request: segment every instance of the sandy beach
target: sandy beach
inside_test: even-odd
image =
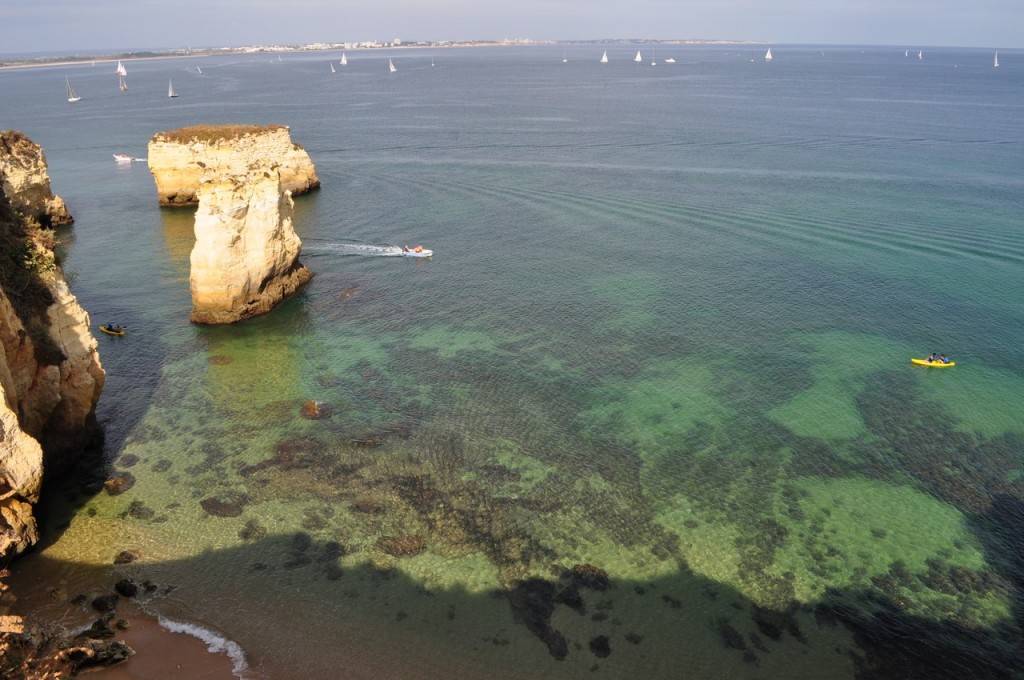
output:
[[[168,631],[162,627],[157,619],[144,612],[132,602],[122,600],[118,608],[118,618],[125,618],[129,623],[129,629],[119,632],[115,639],[123,640],[137,653],[126,661],[111,667],[88,670],[80,674],[105,680],[176,680],[182,678],[191,678],[197,680],[238,680],[233,672],[234,662],[226,653],[210,652],[207,643],[193,635]]]

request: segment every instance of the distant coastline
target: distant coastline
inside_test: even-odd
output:
[[[378,49],[441,48],[509,46],[566,45],[609,45],[626,44],[649,45],[758,45],[771,44],[764,41],[692,39],[624,39],[567,40],[559,41],[510,40],[492,41],[486,40],[395,43],[359,43],[321,44],[294,46],[254,46],[206,48],[184,50],[178,49],[88,53],[78,55],[0,56],[0,70],[5,69],[76,65],[122,61],[185,58],[199,58],[212,56],[236,54],[279,54],[347,50]]]

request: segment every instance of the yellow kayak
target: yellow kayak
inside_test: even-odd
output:
[[[926,359],[911,358],[911,363],[915,365],[928,366],[926,367],[943,368],[952,367],[956,365],[954,361],[945,362],[937,361],[929,361]]]
[[[121,336],[125,335],[125,331],[123,328],[116,330],[109,328],[105,326],[100,326],[100,330],[105,333],[112,335]]]

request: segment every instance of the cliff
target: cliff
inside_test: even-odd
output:
[[[20,204],[16,211],[7,196],[0,192],[0,557],[20,552],[38,539],[30,504],[37,502],[43,473],[55,475],[70,468],[99,434],[95,418],[95,408],[106,377],[99,361],[96,342],[89,331],[89,318],[70,292],[55,257],[53,233],[27,217],[41,204]],[[45,163],[40,149],[34,164],[24,154],[17,162],[24,167],[41,167],[45,178]],[[37,200],[47,201],[49,185],[36,193]],[[20,155],[34,146],[26,140],[18,145]],[[0,167],[12,167],[10,159],[0,156]]]
[[[307,282],[313,274],[298,261],[301,243],[292,226],[293,202],[277,166],[257,162],[241,173],[210,176],[199,185],[199,202],[194,225],[196,241],[190,257],[191,266],[190,283],[193,306],[191,317],[192,322],[215,324],[230,323],[264,313]]]
[[[197,203],[199,186],[204,177],[243,174],[253,164],[277,164],[283,186],[295,196],[320,187],[320,182],[308,153],[300,146],[292,142],[288,127],[279,125],[265,126],[225,125],[221,126],[196,126],[158,133],[149,141],[147,162],[154,177],[161,206],[193,205]]]
[[[0,131],[0,190],[15,209],[46,227],[70,225],[73,221],[63,200],[52,193],[45,157],[42,148],[17,131]]]

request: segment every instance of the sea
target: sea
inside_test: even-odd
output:
[[[102,471],[50,484],[40,508],[47,534],[36,551],[15,563],[13,584],[53,630],[88,617],[88,601],[124,577],[146,586],[139,605],[171,626],[199,632],[235,655],[238,678],[767,679],[1022,677],[1024,642],[1024,51],[979,49],[775,45],[767,62],[764,46],[611,43],[347,51],[265,53],[125,61],[127,90],[120,92],[112,61],[0,70],[0,129],[18,129],[44,148],[53,186],[76,220],[57,234],[70,287],[91,317],[108,379],[96,412],[105,433]],[[282,124],[310,155],[323,187],[295,200],[294,225],[313,281],[266,316],[223,327],[189,323],[193,209],[161,209],[145,159],[148,141],[160,131],[214,124]],[[914,367],[910,358],[948,353],[954,368]],[[429,260],[401,257],[401,245],[432,248]],[[130,488],[113,496],[98,483],[119,475]],[[108,322],[127,326],[123,338],[97,333]],[[65,76],[82,100],[65,101]],[[119,165],[114,152],[140,159]],[[124,550],[138,559],[114,565]]]

